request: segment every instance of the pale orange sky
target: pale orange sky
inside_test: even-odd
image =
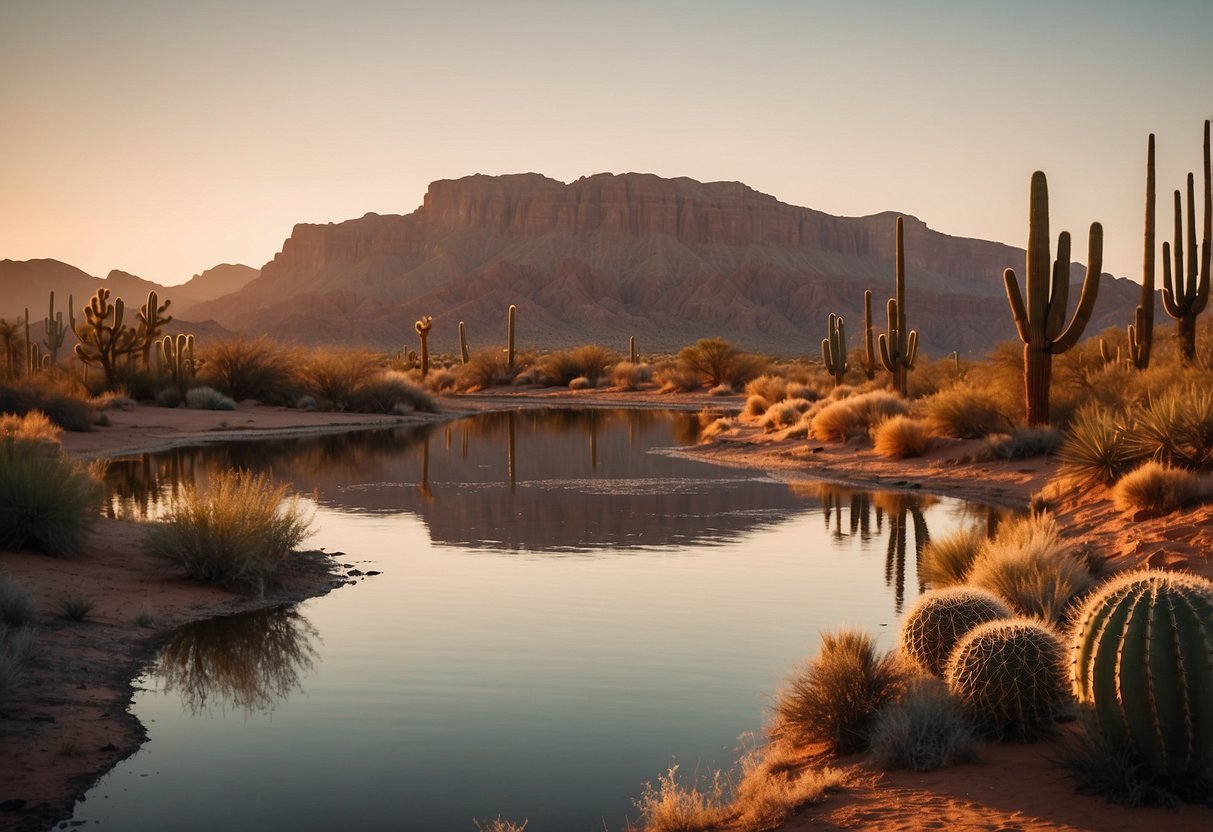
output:
[[[100,276],[115,268],[172,284],[223,261],[260,266],[273,257],[295,223],[340,221],[369,212],[407,213],[419,206],[429,181],[477,173],[541,172],[565,181],[596,172],[640,171],[705,180],[738,180],[789,203],[849,216],[892,210],[912,214],[945,233],[1025,244],[1028,177],[1037,167],[1049,174],[1054,232],[1066,228],[1081,240],[1092,219],[1106,226],[1105,270],[1139,278],[1146,135],[1158,133],[1160,227],[1170,229],[1170,191],[1200,165],[1201,120],[1213,116],[1213,11],[1206,0],[1040,2],[858,2],[847,4],[785,0],[585,3],[375,2],[4,2],[0,3],[0,102],[5,132],[0,151],[0,259],[56,258]]]

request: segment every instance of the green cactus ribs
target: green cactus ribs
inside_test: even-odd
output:
[[[1004,271],[1005,289],[1020,338],[1024,344],[1024,368],[1027,420],[1029,425],[1045,425],[1049,423],[1049,393],[1052,357],[1067,351],[1077,342],[1090,318],[1098,292],[1102,261],[1102,226],[1097,222],[1090,224],[1087,268],[1078,305],[1068,326],[1065,320],[1069,289],[1070,254],[1070,235],[1064,231],[1059,234],[1056,260],[1051,263],[1047,180],[1043,172],[1035,171],[1031,180],[1028,250],[1026,268],[1027,304],[1023,300],[1014,270],[1009,268]]]
[[[1213,582],[1188,574],[1147,570],[1129,573],[1112,580],[1087,601],[1074,620],[1071,642],[1071,679],[1074,694],[1089,725],[1111,739],[1128,745],[1155,774],[1165,775],[1180,783],[1207,783],[1213,776]]]
[[[908,372],[913,368],[918,348],[918,334],[916,330],[908,330],[906,323],[905,290],[905,265],[903,235],[903,217],[898,217],[896,221],[895,260],[895,298],[890,299],[887,304],[888,332],[880,334],[878,338],[881,362],[884,367],[892,376],[894,388],[904,397],[908,391]]]
[[[836,387],[842,385],[845,374],[848,369],[846,339],[844,321],[842,317],[830,312],[828,319],[828,337],[822,340],[822,355],[826,370],[834,379]]]

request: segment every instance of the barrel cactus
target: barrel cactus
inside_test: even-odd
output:
[[[923,669],[936,676],[942,675],[948,658],[959,640],[977,626],[992,621],[1012,618],[1012,611],[996,596],[985,590],[964,586],[957,586],[924,593],[906,614],[900,632],[900,645],[903,653]]]
[[[1049,627],[1033,619],[1014,618],[988,622],[973,629],[958,643],[947,664],[945,678],[949,688],[961,703],[977,726],[996,739],[1027,741],[1052,731],[1056,715],[1068,698],[1067,680],[1064,665],[1066,651],[1061,637]]]
[[[1113,741],[1128,744],[1154,772],[1182,782],[1213,778],[1213,582],[1190,574],[1146,570],[1129,573],[1109,581],[1085,603],[1073,623],[1071,651],[1073,692],[1089,723]]]

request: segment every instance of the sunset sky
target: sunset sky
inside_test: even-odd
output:
[[[1025,245],[1029,174],[1038,167],[1049,175],[1055,232],[1066,227],[1080,240],[1092,219],[1106,226],[1105,270],[1139,278],[1146,136],[1158,134],[1160,226],[1170,229],[1170,192],[1200,166],[1201,121],[1213,115],[1213,9],[1207,0],[1066,0],[832,3],[803,0],[600,2],[285,2],[0,0],[0,259],[56,258],[100,276],[115,268],[173,284],[220,262],[266,263],[297,222],[341,221],[367,212],[407,213],[419,206],[429,181],[478,173],[540,172],[565,181],[597,172],[639,171],[704,180],[738,180],[789,203],[849,216],[892,210],[915,215],[942,232]]]

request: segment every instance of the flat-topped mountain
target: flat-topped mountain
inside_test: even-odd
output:
[[[279,252],[243,290],[193,309],[195,317],[211,317],[230,329],[306,343],[338,341],[396,347],[414,342],[412,322],[425,313],[434,317],[431,347],[449,352],[457,349],[457,322],[465,320],[472,349],[503,343],[506,307],[517,304],[519,345],[545,347],[596,342],[622,347],[635,334],[644,352],[673,349],[701,337],[722,336],[746,348],[785,354],[816,353],[830,311],[847,316],[853,340],[859,337],[864,288],[873,289],[877,322],[883,326],[885,300],[892,294],[895,213],[849,219],[790,205],[736,182],[707,183],[642,174],[596,174],[568,184],[534,173],[500,176],[477,175],[432,183],[420,208],[407,215],[369,215],[337,224],[298,224]],[[906,217],[908,316],[928,353],[979,352],[1015,333],[1003,296],[1001,274],[1006,265],[1022,269],[1024,252],[1008,245],[939,234],[914,217]],[[1137,286],[1108,277],[1090,331],[1129,319]]]

